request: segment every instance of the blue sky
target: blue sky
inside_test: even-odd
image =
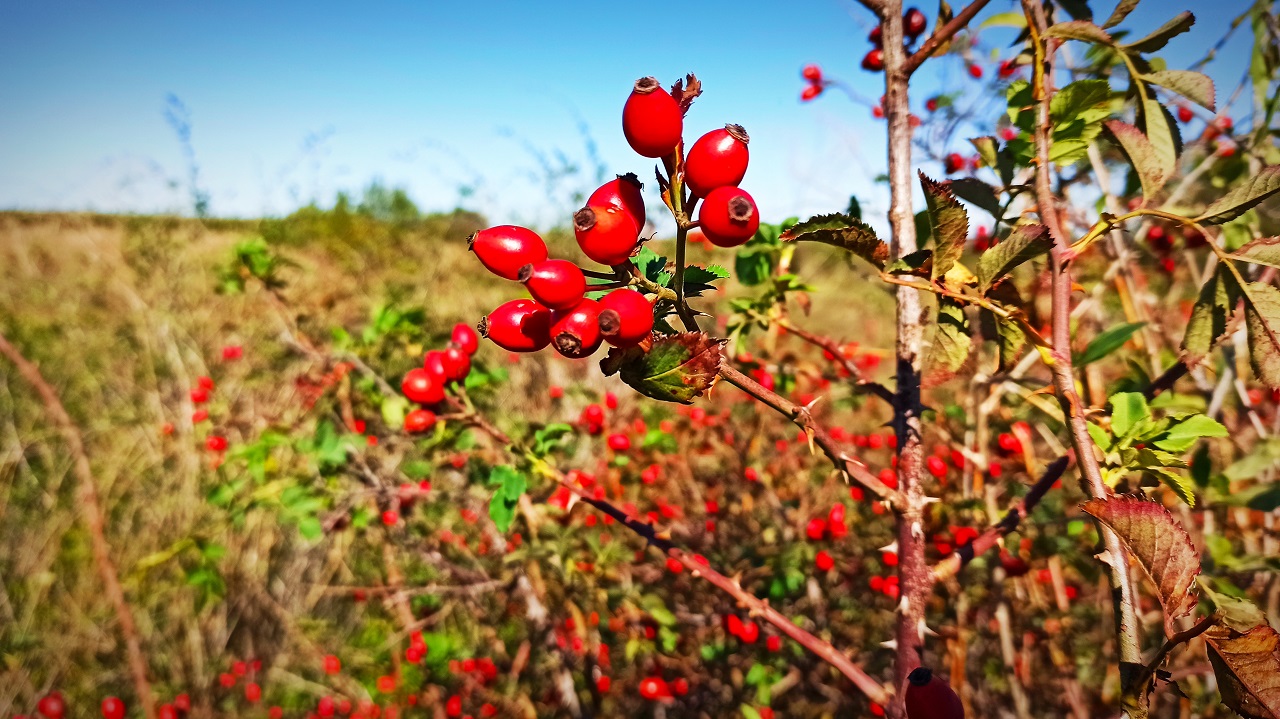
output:
[[[166,97],[176,95],[191,113],[192,143],[213,214],[227,216],[278,215],[313,200],[329,205],[338,190],[358,190],[375,178],[406,188],[424,209],[449,209],[459,204],[497,219],[546,226],[566,215],[571,187],[588,185],[593,153],[611,174],[632,171],[651,181],[653,164],[629,151],[620,132],[620,109],[635,78],[653,74],[668,84],[689,70],[698,73],[706,90],[686,120],[687,140],[729,121],[744,124],[751,134],[752,165],[742,186],[755,196],[766,219],[838,209],[856,192],[871,217],[884,210],[883,192],[872,180],[884,167],[883,129],[865,109],[836,92],[802,105],[799,69],[814,61],[867,97],[879,97],[881,77],[857,70],[873,19],[854,0],[646,2],[348,2],[9,0],[0,4],[0,209],[58,209],[121,212],[190,211],[181,145],[165,119]],[[1197,13],[1197,26],[1162,52],[1175,69],[1196,60],[1247,4],[1242,0],[1145,1],[1124,25],[1144,34],[1185,6]],[[926,65],[914,106],[942,87],[984,92],[955,62]],[[1211,69],[1222,97],[1243,74],[1251,40],[1246,26]],[[548,189],[539,154],[553,167],[558,152],[588,174]],[[988,49],[1007,45],[1008,32],[987,33]],[[1016,7],[1010,0],[994,0],[983,17]],[[1094,1],[1095,13],[1105,18],[1113,3]]]

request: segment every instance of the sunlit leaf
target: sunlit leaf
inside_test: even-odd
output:
[[[968,234],[968,218],[962,206],[948,187],[944,184],[934,181],[920,172],[919,176],[926,200],[935,244],[933,264],[933,278],[943,277],[962,255]]]
[[[1176,93],[1214,112],[1216,106],[1215,97],[1215,90],[1213,82],[1207,75],[1199,72],[1184,70],[1162,70],[1142,75],[1141,79],[1149,83],[1163,87]]]
[[[1244,288],[1246,325],[1252,366],[1257,378],[1271,388],[1280,387],[1280,291],[1271,285],[1258,282],[1246,283]]]
[[[1169,170],[1157,156],[1154,148],[1145,134],[1135,126],[1119,120],[1110,120],[1103,124],[1115,139],[1128,158],[1140,180],[1144,198],[1150,200],[1163,188],[1169,177]]]
[[[836,213],[816,216],[794,225],[781,234],[781,239],[785,241],[813,241],[831,245],[844,249],[882,269],[889,258],[889,246],[876,237],[874,230],[860,220],[848,215]]]
[[[1169,623],[1190,613],[1197,603],[1195,580],[1200,571],[1200,556],[1186,531],[1160,503],[1129,497],[1113,497],[1108,499],[1091,499],[1083,505],[1082,509],[1112,529],[1133,555],[1155,586]]]
[[[1120,0],[1116,7],[1108,18],[1102,25],[1104,29],[1113,27],[1119,24],[1135,9],[1140,0]]]
[[[1233,314],[1240,295],[1239,287],[1233,275],[1220,263],[1212,276],[1203,287],[1191,313],[1182,345],[1188,362],[1194,364],[1203,359],[1226,331],[1227,323]]]
[[[925,386],[934,386],[951,378],[965,363],[969,356],[971,348],[971,338],[964,308],[958,301],[940,296],[938,304],[937,325],[926,361]]]
[[[1204,634],[1208,647],[1208,655],[1216,676],[1223,703],[1247,719],[1280,719],[1280,635],[1265,622],[1243,633],[1224,625],[1217,625]]]
[[[716,381],[723,358],[723,340],[719,340],[702,333],[683,333],[657,339],[647,352],[637,347],[612,350],[600,364],[606,375],[618,373],[623,382],[642,394],[658,400],[688,404],[706,392]]]
[[[1225,195],[1213,203],[1195,220],[1201,224],[1216,225],[1230,221],[1280,191],[1280,165],[1271,165],[1250,176]]]
[[[1109,46],[1114,44],[1113,38],[1102,28],[1091,22],[1083,20],[1074,20],[1055,24],[1046,29],[1045,36],[1071,40],[1075,40]]]
[[[1022,224],[1015,226],[1008,237],[984,252],[978,260],[977,273],[980,290],[984,292],[993,284],[1018,266],[1049,251],[1053,244],[1046,227],[1039,224]]]
[[[1139,322],[1137,323],[1127,323],[1113,326],[1105,330],[1093,339],[1075,361],[1075,365],[1081,367],[1092,363],[1104,358],[1120,348],[1129,341],[1131,337],[1141,329],[1147,323]]]

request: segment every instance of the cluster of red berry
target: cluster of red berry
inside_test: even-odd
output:
[[[471,357],[478,349],[478,334],[466,324],[458,324],[452,330],[450,344],[443,350],[431,350],[425,354],[423,367],[411,369],[402,380],[401,389],[406,398],[415,403],[434,406],[444,402],[446,387],[451,383],[463,383],[471,370]],[[416,408],[405,415],[404,430],[411,433],[425,432],[435,425],[437,418],[432,409]]]
[[[872,29],[868,39],[874,46],[864,57],[861,63],[863,69],[872,72],[881,72],[884,68],[882,27],[878,25]],[[923,12],[916,8],[909,8],[903,15],[903,28],[905,39],[909,45],[913,45],[927,27],[927,20]]]
[[[614,269],[614,275],[588,272],[568,260],[549,258],[545,241],[531,229],[512,225],[494,226],[471,235],[468,245],[485,267],[498,276],[523,283],[532,298],[512,300],[496,308],[479,325],[481,334],[510,352],[535,352],[549,345],[566,358],[587,358],[605,342],[616,347],[631,347],[650,337],[654,326],[653,303],[644,294],[625,286],[612,289],[598,299],[591,298],[587,276],[630,282],[628,261],[640,248],[646,217],[641,184],[635,174],[624,174],[596,189],[573,217],[574,236],[583,254],[593,261]],[[741,126],[731,124],[703,135],[683,153],[683,106],[653,77],[638,79],[623,109],[622,128],[629,145],[643,157],[663,159],[679,169],[677,178],[701,204],[696,224],[707,241],[722,247],[740,246],[754,235],[761,221],[753,198],[738,187],[747,170],[749,136]]]
[[[815,64],[808,64],[802,70],[801,76],[809,83],[802,91],[801,96],[801,100],[807,102],[816,98],[824,91],[826,84],[821,68]]]

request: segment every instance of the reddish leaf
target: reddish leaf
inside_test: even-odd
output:
[[[1113,530],[1126,545],[1155,585],[1166,615],[1166,623],[1189,614],[1195,607],[1198,600],[1195,588],[1195,580],[1200,571],[1200,556],[1186,531],[1161,504],[1132,497],[1114,497],[1106,500],[1094,499],[1082,504],[1082,509]]]
[[[1216,625],[1204,635],[1208,643],[1208,655],[1216,675],[1223,703],[1247,719],[1280,719],[1280,635],[1265,622],[1242,634],[1222,624]]]
[[[634,347],[623,350],[614,349],[600,362],[605,375],[619,374],[620,379],[640,393],[658,400],[691,404],[693,399],[705,393],[716,381],[723,358],[723,340],[714,339],[703,333],[684,333],[657,339],[647,351]]]

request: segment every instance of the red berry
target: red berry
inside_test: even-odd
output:
[[[449,373],[445,367],[444,352],[441,350],[431,350],[425,354],[424,358],[423,367],[433,378],[442,384],[447,383],[449,378]],[[356,431],[364,431],[357,427]]]
[[[983,75],[983,71],[982,67],[976,64],[969,64],[967,70],[969,75],[976,79],[980,79]]]
[[[729,124],[723,128],[706,133],[693,144],[685,158],[685,181],[694,196],[703,197],[716,188],[727,186],[738,186],[746,173],[749,157],[748,145],[749,137],[741,125]]]
[[[823,90],[823,86],[819,84],[811,84],[804,89],[801,94],[801,101],[806,102],[811,101],[819,96]]]
[[[753,644],[758,640],[760,631],[758,624],[752,621],[743,623],[741,632],[739,633],[739,637],[744,643]]]
[[[458,347],[450,347],[442,352],[442,365],[446,379],[456,382],[462,382],[470,372],[471,366],[470,355]]]
[[[328,696],[322,696],[318,702],[317,707],[317,712],[320,717],[328,718],[334,715],[336,707],[333,698]]]
[[[457,717],[461,714],[462,702],[460,695],[451,695],[446,702],[446,714],[450,717]]]
[[[582,297],[579,302],[568,311],[553,313],[553,323],[550,330],[552,345],[558,353],[567,358],[576,359],[588,357],[598,349],[602,341],[599,322],[600,302]]]
[[[958,172],[964,168],[965,164],[964,157],[958,153],[952,153],[947,155],[944,161],[945,169],[946,173],[951,174]]]
[[[383,675],[376,680],[376,684],[377,690],[381,693],[388,694],[394,692],[396,685],[396,681],[393,676]]]
[[[749,467],[744,470],[744,479],[751,482],[757,482],[759,479],[759,474],[757,470],[753,467]]]
[[[172,704],[175,709],[182,712],[190,712],[191,704],[189,694],[185,693],[181,693],[176,696]]]
[[[469,355],[474,355],[478,349],[479,343],[479,337],[475,330],[470,326],[464,323],[459,323],[454,326],[451,336],[451,343]]]
[[[205,390],[212,391],[215,386],[214,382],[209,376],[201,376],[197,378],[197,385]]]
[[[819,517],[815,517],[809,521],[806,527],[806,536],[812,541],[819,541],[825,538],[827,530],[827,521]]]
[[[815,566],[821,571],[830,571],[834,566],[834,559],[827,551],[823,550],[818,552],[815,558]]]
[[[643,157],[662,158],[670,155],[681,141],[683,126],[683,112],[680,106],[654,77],[647,77],[637,80],[624,106],[622,121],[624,134],[631,148]]]
[[[235,675],[231,673],[222,673],[219,677],[220,685],[225,688],[229,688],[235,685],[236,681]]]
[[[228,446],[228,442],[226,438],[218,435],[208,436],[205,443],[208,450],[212,452],[222,452],[226,450]]]
[[[283,709],[279,706],[271,706],[268,711],[268,719],[283,719],[284,714]]]
[[[634,172],[623,175],[618,175],[616,179],[606,183],[592,193],[585,204],[592,207],[612,207],[625,211],[632,219],[638,228],[643,228],[646,217],[642,190],[643,186]]]
[[[734,247],[745,243],[754,235],[760,224],[759,212],[754,201],[750,195],[740,188],[729,186],[716,188],[706,195],[698,215],[699,225],[703,233],[711,243],[721,247]]]
[[[1002,80],[1010,77],[1017,72],[1017,66],[1015,60],[1010,58],[1001,61],[998,71],[998,75]]]
[[[939,104],[938,98],[934,97],[926,100],[926,109],[930,112],[934,112],[938,110]]]
[[[883,51],[877,47],[869,51],[864,57],[860,65],[864,70],[872,72],[879,72],[883,70]]]
[[[574,307],[583,297],[587,288],[585,277],[580,269],[571,262],[561,259],[550,259],[539,263],[527,265],[521,269],[519,278],[534,299],[553,310],[565,310]]]
[[[341,661],[336,655],[325,655],[323,662],[323,670],[325,674],[330,675],[338,674],[341,670]]]
[[[404,430],[409,433],[413,434],[425,432],[431,429],[436,422],[436,415],[429,410],[423,409],[415,409],[406,414],[404,421]]]
[[[239,345],[229,345],[222,348],[222,359],[225,361],[230,361],[238,359],[243,356],[243,347]]]
[[[393,510],[387,510],[382,513],[381,519],[384,525],[389,526],[395,525],[399,520],[399,516],[397,512]]]
[[[620,433],[615,433],[610,435],[607,439],[608,446],[613,450],[617,452],[621,452],[629,450],[631,446],[631,441],[627,435]]]
[[[423,404],[435,404],[444,400],[444,380],[423,368],[414,368],[405,374],[401,387],[403,394],[411,401]]]
[[[1019,133],[1017,129],[1013,127],[1005,127],[1000,130],[1000,137],[1007,142],[1016,138]]]
[[[908,719],[963,719],[965,714],[962,702],[946,681],[934,675],[932,671],[925,667],[918,667],[910,673],[904,697]]]
[[[582,411],[582,417],[587,424],[602,424],[604,417],[604,413],[602,408],[596,404],[590,404]]]
[[[658,677],[647,677],[640,682],[639,688],[639,692],[642,698],[653,701],[670,698],[671,694],[667,684],[664,680]]]
[[[823,76],[821,69],[817,64],[807,64],[802,71],[802,77],[806,80],[816,83],[821,82]]]
[[[640,292],[626,288],[620,288],[611,292],[599,301],[599,329],[608,343],[617,347],[630,347],[649,337],[654,324],[652,304]]]
[[[588,206],[576,212],[573,217],[575,237],[584,254],[594,261],[604,265],[613,266],[627,261],[638,244],[640,228],[626,211],[615,207],[603,206],[592,207]]]
[[[936,456],[931,456],[926,460],[927,468],[930,474],[939,479],[947,475],[947,467],[944,460]]]
[[[208,410],[202,408],[193,412],[192,417],[192,423],[197,424],[207,420],[209,416]]]
[[[1011,454],[1017,454],[1022,452],[1022,445],[1019,439],[1015,436],[1009,433],[1001,433],[998,437],[997,443],[1000,449],[1005,452]]]
[[[190,390],[190,398],[193,404],[202,404],[208,401],[209,397],[209,391],[203,387],[195,387]]]
[[[533,352],[546,347],[550,342],[551,311],[534,300],[519,299],[507,302],[497,308],[482,320],[478,328],[481,335],[489,339],[502,348],[514,352]]]
[[[601,693],[608,693],[611,688],[611,678],[607,676],[602,676],[597,679],[596,684],[597,690]]]
[[[157,715],[158,719],[179,719],[179,713],[173,704],[163,704],[158,708]]]
[[[903,15],[903,25],[904,33],[912,38],[916,38],[923,33],[927,26],[927,21],[925,15],[919,10],[915,8],[911,8]]]
[[[885,114],[883,106],[877,104],[872,110],[873,117],[880,119],[884,118]]]
[[[872,43],[877,48],[881,48],[883,45],[882,29],[881,25],[876,25],[870,32],[868,36],[868,41]]]
[[[771,652],[777,652],[781,650],[782,646],[782,637],[775,635],[770,635],[766,641],[766,648]]]
[[[119,698],[112,696],[108,696],[101,701],[101,712],[104,719],[123,719],[125,715],[125,708],[124,704]]]
[[[671,686],[675,693],[682,696],[687,694],[689,689],[688,681],[685,678],[681,677],[672,682]]]
[[[249,703],[257,703],[261,698],[261,687],[256,683],[251,682],[246,684],[244,692],[245,698]]]
[[[541,237],[529,229],[511,225],[500,225],[476,232],[468,238],[469,249],[474,252],[483,265],[493,273],[506,279],[517,280],[521,268],[528,264],[540,262],[547,258],[547,248]]]
[[[666,561],[667,570],[674,574],[679,574],[683,572],[684,566],[681,562],[673,557],[669,557]]]

